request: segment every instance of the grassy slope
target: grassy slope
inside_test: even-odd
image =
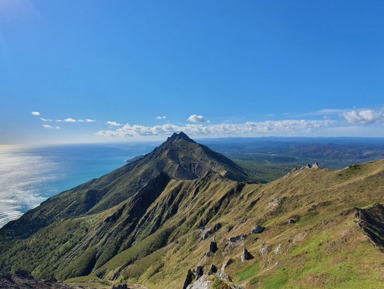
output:
[[[379,288],[379,284],[384,284],[383,253],[376,249],[357,226],[354,207],[366,207],[378,202],[384,202],[384,160],[339,171],[314,169],[295,172],[267,185],[247,185],[238,193],[228,194],[230,186],[235,187],[233,182],[228,181],[220,186],[221,180],[209,182],[217,187],[207,187],[198,193],[205,196],[205,203],[191,200],[190,196],[185,198],[181,213],[168,220],[164,227],[178,224],[178,230],[187,232],[169,243],[166,247],[151,254],[128,266],[123,266],[117,278],[131,283],[142,283],[151,288],[179,288],[185,276],[187,269],[202,265],[208,266],[213,263],[219,266],[228,258],[232,258],[236,261],[228,267],[227,272],[235,282],[249,288]],[[207,227],[219,222],[224,225],[215,235],[220,250],[212,257],[202,258],[209,247],[210,240],[201,240],[201,233],[198,229],[200,222],[213,206],[225,196],[227,204],[222,210],[210,218]],[[253,225],[262,223],[267,227],[266,231],[259,235],[249,235],[247,239],[228,246],[227,238],[244,233],[249,233]],[[116,256],[106,267],[113,268],[123,263],[120,259],[126,259],[126,254],[141,250],[134,247]],[[241,264],[240,257],[244,245],[256,257],[252,260]],[[259,249],[264,241],[269,252],[262,256]],[[269,202],[277,198],[282,199],[282,203],[276,207]],[[289,225],[287,221],[293,216],[300,218],[298,222]],[[114,274],[106,274],[103,278],[116,278]],[[161,197],[165,198],[168,192],[166,190]],[[177,223],[180,219],[184,220],[181,225]],[[259,198],[255,205],[247,208]],[[274,251],[279,247],[279,253]],[[188,222],[192,218],[195,222]]]
[[[92,279],[95,283],[99,278],[116,282],[124,281],[143,284],[151,288],[180,288],[188,269],[201,265],[208,266],[212,263],[220,266],[229,257],[236,261],[228,267],[226,272],[233,278],[234,282],[249,288],[379,288],[377,284],[384,283],[383,254],[373,246],[356,224],[354,207],[366,207],[379,202],[384,204],[384,160],[339,171],[316,169],[297,171],[266,185],[254,184],[240,184],[223,178],[215,173],[193,181],[171,180],[164,190],[139,219],[135,228],[128,237],[134,242],[125,249],[123,242],[113,251],[116,256],[95,267],[95,263],[104,250],[98,251],[101,245],[116,239],[109,235],[99,238],[106,219],[122,209],[124,203],[99,214],[59,221],[26,240],[19,240],[13,248],[1,253],[13,270],[24,267],[43,277],[46,271],[54,272],[58,279],[68,278],[73,270],[77,270],[76,274],[91,274],[87,277],[72,279],[74,283]],[[208,251],[210,240],[201,240],[200,226],[210,227],[219,222],[223,225],[215,234],[219,249],[213,257],[201,257]],[[227,239],[240,234],[248,233],[255,224],[263,224],[267,229],[260,235],[249,235],[246,240],[228,246]],[[244,245],[256,258],[241,264],[240,256]],[[128,207],[114,224],[112,232],[119,232],[126,218],[121,217],[130,212]],[[261,255],[260,251],[263,241],[268,251],[267,255]],[[280,205],[276,206],[270,202],[274,199],[281,199]],[[293,217],[300,220],[293,224],[288,224],[288,220]],[[279,253],[274,252],[279,247]],[[126,204],[131,204],[129,199]]]

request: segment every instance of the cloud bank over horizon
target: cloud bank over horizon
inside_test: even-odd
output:
[[[335,122],[331,120],[315,120],[311,121],[301,120],[284,120],[280,121],[248,122],[237,124],[224,123],[207,125],[199,124],[191,124],[179,125],[169,124],[150,126],[125,124],[124,126],[115,130],[102,130],[97,133],[98,136],[109,137],[117,137],[122,138],[127,137],[150,136],[155,136],[168,135],[174,132],[178,132],[182,131],[193,136],[213,136],[217,137],[240,136],[254,136],[267,135],[270,133],[290,136],[295,134],[308,133],[319,128],[325,128],[334,126]]]
[[[152,126],[128,123],[115,129],[111,129],[101,130],[97,132],[97,136],[122,138],[133,137],[158,136],[168,135],[174,132],[178,132],[182,131],[192,136],[209,137],[221,137],[242,136],[247,137],[270,136],[319,136],[320,132],[334,136],[338,133],[344,136],[349,133],[353,136],[361,129],[367,125],[384,123],[384,116],[383,112],[384,108],[377,109],[323,109],[316,112],[305,114],[307,116],[315,116],[322,117],[322,119],[304,119],[294,120],[290,119],[258,121],[248,121],[240,123],[218,123],[214,124],[205,119],[203,115],[192,114],[187,120],[190,124],[174,124],[170,123]]]
[[[254,137],[277,136],[287,136],[291,137],[300,136],[357,136],[384,137],[380,130],[384,124],[384,107],[374,108],[334,109],[324,109],[299,115],[291,114],[284,114],[279,117],[278,115],[272,115],[267,118],[277,118],[277,120],[251,121],[236,122],[232,121],[211,122],[204,116],[200,114],[192,114],[183,122],[175,122],[165,116],[158,116],[154,118],[157,120],[165,120],[164,124],[157,124],[121,123],[111,120],[102,121],[97,127],[91,126],[84,130],[89,132],[89,137],[105,138],[114,138],[119,139],[140,137],[159,137],[182,131],[194,137]],[[54,125],[54,123],[68,124],[65,129],[70,134],[71,124],[82,123],[93,123],[97,120],[87,118],[81,119],[77,119],[70,117],[61,119],[49,118],[44,118],[39,111],[34,111],[30,114],[40,119],[42,128],[53,131],[54,130],[58,131],[63,127]]]

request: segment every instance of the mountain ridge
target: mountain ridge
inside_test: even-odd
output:
[[[174,178],[187,179],[195,179],[213,170],[230,178],[242,181],[246,181],[246,174],[240,167],[224,156],[211,150],[205,146],[196,143],[182,132],[178,134],[176,132],[161,145],[139,159],[97,179],[92,180],[52,197],[45,201],[38,207],[24,214],[20,219],[8,223],[4,227],[12,237],[28,237],[39,229],[48,225],[53,221],[64,218],[96,213],[110,208],[133,196],[136,192],[140,191],[147,182],[156,177],[161,173],[165,173]],[[24,224],[29,224],[12,234],[13,224]],[[0,230],[0,238],[7,237]],[[41,218],[41,210],[43,210],[45,218]],[[191,156],[191,152],[196,153]]]
[[[383,215],[374,216],[378,210],[365,209],[384,201],[384,159],[336,171],[317,168],[296,170],[273,182],[266,184],[257,184],[229,179],[221,170],[207,170],[197,178],[187,179],[176,178],[163,171],[151,178],[134,193],[115,205],[99,211],[95,210],[79,215],[56,219],[50,224],[23,238],[9,236],[0,241],[0,269],[5,273],[21,269],[31,271],[33,275],[42,278],[56,278],[71,283],[93,281],[102,283],[103,279],[113,283],[141,283],[150,288],[180,288],[189,270],[195,268],[194,272],[203,270],[206,282],[221,282],[233,287],[237,284],[244,288],[376,288],[377,282],[384,282],[384,270],[381,265],[383,254],[368,239],[381,232],[379,223]],[[171,137],[153,153],[145,155],[152,160],[159,160],[159,155],[175,156],[169,146],[182,145],[189,154],[194,156],[189,147],[194,144],[183,136],[176,135]],[[65,196],[72,193],[83,198],[98,196],[95,188],[85,184],[66,192]],[[123,172],[131,171],[126,166],[102,178],[102,182],[113,181],[109,188],[113,189],[117,182],[125,181]],[[211,264],[225,268],[222,277],[220,272],[207,276]],[[254,258],[249,260],[241,258],[245,247]],[[214,252],[210,252],[212,236],[217,246]],[[10,232],[8,227],[0,230],[3,236]],[[133,167],[142,167],[139,159]],[[90,184],[96,184],[101,180],[92,180]],[[141,173],[135,181],[143,180]],[[253,230],[258,225],[263,230]],[[371,224],[370,219],[379,220]]]

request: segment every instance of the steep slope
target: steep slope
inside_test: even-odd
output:
[[[313,168],[297,170],[269,184],[252,184],[229,179],[219,170],[206,172],[197,178],[185,180],[171,176],[167,172],[159,173],[137,191],[115,206],[104,210],[58,220],[25,239],[13,239],[0,243],[0,268],[5,273],[23,269],[30,271],[37,277],[64,280],[74,285],[107,280],[114,283],[139,283],[151,288],[181,288],[189,270],[201,266],[206,274],[211,264],[217,265],[218,273],[204,277],[218,288],[227,288],[223,283],[234,284],[227,278],[219,278],[222,265],[231,259],[222,276],[230,276],[233,282],[247,288],[381,288],[384,283],[383,254],[370,240],[381,240],[382,207],[374,204],[384,204],[384,160],[336,171]],[[254,258],[241,260],[245,248]],[[214,236],[217,250],[211,251]],[[146,163],[151,169],[154,163]]]
[[[157,177],[160,173],[164,173],[173,178],[187,180],[195,179],[203,176],[209,172],[216,172],[230,179],[241,181],[245,181],[247,176],[240,167],[224,156],[211,150],[205,146],[199,144],[190,139],[187,135],[182,132],[170,137],[160,146],[150,153],[100,178],[92,180],[79,186],[50,198],[38,207],[26,213],[18,220],[8,223],[0,232],[0,239],[15,238],[26,238],[55,221],[87,214],[93,214],[113,207],[130,198],[146,186],[148,182]]]

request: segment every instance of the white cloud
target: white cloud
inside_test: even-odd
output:
[[[47,119],[40,117],[40,120],[44,122],[52,122],[52,119]]]
[[[349,123],[358,124],[366,124],[384,121],[384,117],[382,109],[380,110],[364,109],[360,109],[362,110],[354,110],[343,113],[342,115]]]
[[[154,126],[133,125],[127,124],[122,127],[115,130],[107,130],[99,131],[96,135],[108,137],[126,137],[149,136],[169,135],[174,132],[178,132],[182,131],[193,136],[212,136],[216,137],[233,136],[246,136],[253,137],[257,136],[274,135],[286,136],[297,135],[304,135],[321,128],[330,127],[335,125],[335,121],[329,120],[315,120],[311,121],[301,120],[284,120],[280,121],[250,122],[236,124],[218,124],[212,125],[192,124],[188,124],[180,126],[171,124],[158,125]]]
[[[80,120],[77,120],[77,122],[81,122],[82,123],[86,121],[82,119],[78,119]]]
[[[157,116],[156,119],[160,120],[165,119],[166,119],[166,116]]]
[[[60,129],[60,127],[56,126],[52,126],[47,124],[43,124],[42,127],[49,129]]]
[[[210,121],[206,121],[202,115],[200,115],[194,114],[190,116],[187,120],[190,122],[197,123],[201,123],[208,122]]]
[[[35,116],[40,116],[40,112],[36,111],[31,112],[31,114]]]
[[[77,121],[75,119],[71,118],[67,118],[63,120],[66,122],[74,123]]]
[[[121,125],[121,124],[114,121],[107,121],[106,123],[111,126],[120,127]]]
[[[88,119],[85,119],[85,122],[89,123],[94,122],[97,120],[90,119],[86,118]]]
[[[345,109],[324,109],[320,110],[314,113],[317,115],[327,115],[338,114],[342,113],[346,111]]]

